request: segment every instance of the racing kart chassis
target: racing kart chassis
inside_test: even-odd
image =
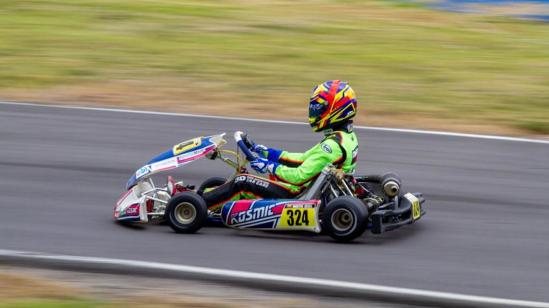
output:
[[[221,223],[228,227],[237,229],[272,230],[299,230],[317,233],[325,232],[336,240],[344,242],[352,240],[368,229],[374,234],[390,231],[415,222],[425,214],[423,207],[425,200],[421,193],[400,193],[401,181],[394,173],[388,173],[383,175],[361,176],[348,175],[331,165],[327,165],[313,183],[294,200],[241,200],[228,202],[222,206],[220,211],[209,211],[200,195],[206,189],[218,186],[223,183],[223,179],[211,182],[206,181],[197,189],[182,182],[175,182],[170,176],[166,185],[162,187],[157,187],[150,176],[158,172],[176,168],[204,156],[213,160],[221,160],[235,169],[234,180],[246,173],[245,164],[239,153],[220,149],[226,142],[223,138],[224,134],[198,138],[175,145],[172,150],[160,155],[138,170],[127,183],[128,190],[117,202],[114,213],[115,220],[122,222],[136,222],[145,223],[152,220],[167,221],[174,231],[181,233],[194,233],[208,222]],[[234,136],[238,147],[249,162],[255,158],[250,149],[252,144],[242,132],[236,132]],[[227,155],[236,156],[236,161],[229,159]]]

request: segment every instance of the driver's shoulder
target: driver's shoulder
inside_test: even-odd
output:
[[[333,155],[337,155],[337,156],[341,155],[341,153],[340,142],[335,138],[328,136],[325,138],[317,145],[318,149],[328,154]]]

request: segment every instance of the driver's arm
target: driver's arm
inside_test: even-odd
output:
[[[304,162],[304,157],[306,157],[305,153],[294,153],[285,151],[284,150],[280,156],[279,155],[278,162],[284,165],[292,167],[296,167],[300,165]]]
[[[251,150],[254,152],[258,153],[261,157],[266,158],[271,161],[283,164],[289,166],[296,167],[303,163],[304,159],[307,155],[307,153],[295,153],[289,152],[282,150],[267,147],[263,145],[254,145]]]
[[[322,170],[328,163],[337,164],[343,159],[343,154],[341,149],[337,142],[331,139],[326,139],[303,154],[283,152],[279,160],[282,164],[282,159],[294,159],[294,161],[301,162],[298,167],[292,167],[281,164],[274,171],[274,175],[281,181],[296,185],[302,185],[312,180],[319,175]]]

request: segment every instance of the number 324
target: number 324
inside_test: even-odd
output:
[[[304,211],[296,209],[294,210],[289,209],[287,214],[288,214],[287,222],[288,226],[308,226],[309,222],[308,211]]]

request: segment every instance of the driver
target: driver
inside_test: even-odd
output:
[[[330,163],[347,173],[352,174],[356,165],[358,149],[358,139],[353,131],[352,120],[357,111],[357,103],[354,91],[348,83],[338,80],[331,80],[314,87],[309,104],[309,122],[314,132],[322,132],[324,136],[320,142],[304,153],[293,153],[256,144],[250,149],[260,156],[249,163],[252,168],[261,174],[270,173],[270,179],[248,174],[243,174],[211,191],[203,193],[203,197],[210,211],[218,211],[226,202],[244,199],[289,199],[297,196],[316,179],[326,165]]]

